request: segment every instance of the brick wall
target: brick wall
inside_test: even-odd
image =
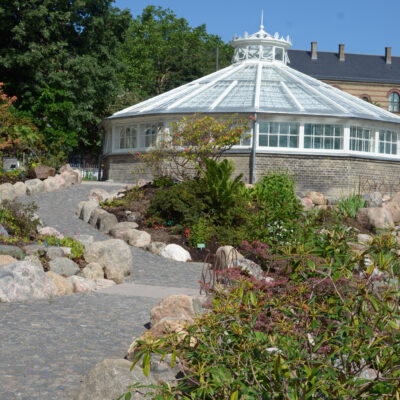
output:
[[[256,165],[256,180],[271,171],[287,172],[295,178],[298,192],[304,193],[310,190],[319,191],[330,197],[342,197],[350,194],[375,190],[379,190],[383,192],[400,191],[400,162],[373,160],[351,157],[346,157],[295,155],[258,154]],[[123,155],[116,155],[105,158],[105,179],[112,179],[116,182],[132,183],[137,178],[152,179],[151,173],[145,170],[142,164],[135,163],[131,156]],[[243,173],[245,182],[249,182],[251,161],[249,154],[231,154],[226,157],[234,161],[236,174]],[[134,169],[138,171],[136,175],[132,174]]]

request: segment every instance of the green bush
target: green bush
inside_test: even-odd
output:
[[[53,246],[57,246],[70,247],[71,249],[71,254],[73,258],[80,258],[83,254],[85,249],[84,245],[80,242],[72,238],[67,236],[61,239],[54,236],[43,236],[42,239],[45,242],[49,245]]]
[[[355,218],[356,215],[358,211],[366,205],[366,201],[359,195],[353,195],[346,198],[341,199],[337,205],[339,210],[344,216],[349,217]]]
[[[193,225],[190,231],[189,239],[189,243],[192,247],[196,247],[198,243],[208,244],[212,238],[215,234],[215,229],[210,219],[204,217],[200,217],[197,223]]]
[[[16,200],[11,201],[7,200],[3,200],[0,204],[0,222],[5,228],[9,234],[22,238],[23,237],[32,238],[36,233],[36,228],[39,223],[39,221],[35,214],[38,206],[34,203],[26,205]]]

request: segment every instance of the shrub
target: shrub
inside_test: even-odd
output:
[[[344,216],[349,217],[355,218],[356,215],[358,211],[366,205],[366,201],[359,195],[353,195],[347,198],[341,199],[337,205],[339,210]]]
[[[4,200],[0,203],[0,222],[10,234],[20,237],[27,237],[29,238],[35,236],[36,232],[36,228],[39,223],[39,220],[35,214],[38,206],[34,203],[26,205],[16,200],[12,201]]]
[[[43,236],[42,239],[45,242],[49,245],[53,246],[57,246],[70,247],[71,249],[71,254],[73,258],[80,258],[83,254],[85,249],[84,245],[80,242],[72,238],[67,236],[61,239],[53,236]]]
[[[204,217],[200,217],[197,223],[194,224],[190,230],[189,243],[192,247],[196,247],[198,243],[208,244],[216,232],[212,223],[208,218]]]

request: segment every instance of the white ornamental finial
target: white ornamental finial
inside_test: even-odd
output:
[[[260,29],[263,30],[264,29],[263,20],[263,8],[261,11],[261,22]]]

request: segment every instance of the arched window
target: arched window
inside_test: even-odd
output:
[[[391,92],[389,96],[389,111],[394,112],[399,112],[400,110],[400,97],[398,93],[396,92]]]
[[[371,100],[369,96],[367,95],[363,95],[362,94],[361,99],[367,102],[371,102]]]

